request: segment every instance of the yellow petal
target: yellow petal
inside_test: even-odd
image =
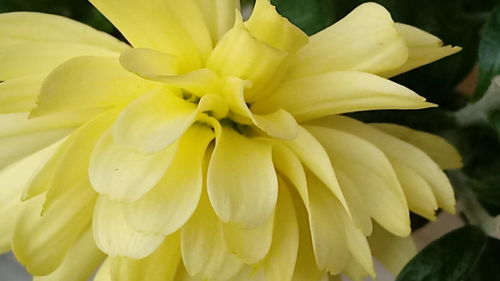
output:
[[[349,219],[345,214],[341,217],[343,222],[343,223],[346,234],[347,244],[349,251],[351,257],[348,264],[355,262],[360,265],[364,272],[365,272],[375,279],[375,271],[371,251],[367,240],[359,228],[354,225],[353,221]]]
[[[275,48],[291,53],[296,51],[308,43],[308,36],[301,30],[279,14],[274,6],[267,0],[257,0],[250,18],[245,24],[250,33],[259,40],[266,43]]]
[[[89,57],[78,57],[68,61],[56,68],[47,78],[42,86],[40,95],[37,102],[38,106],[31,111],[31,116],[34,117],[61,112],[72,112],[76,110],[93,109],[105,108],[123,104],[132,100],[152,87],[150,83],[126,71],[121,67],[117,58]]]
[[[105,56],[116,57],[117,53],[99,47],[75,43],[45,42],[30,42],[26,43],[22,43],[0,48],[0,65],[3,65],[0,69],[0,81],[2,81],[32,75],[46,75],[56,67],[66,61],[74,57],[81,56]]]
[[[415,255],[417,251],[412,238],[408,237],[403,238],[392,235],[379,226],[375,224],[373,233],[369,238],[369,243],[374,255],[392,274],[397,275],[410,259]]]
[[[333,129],[321,127],[308,126],[307,129],[322,143],[329,155],[335,170],[342,171],[354,184],[355,188],[359,189],[360,193],[370,199],[365,202],[373,218],[387,229],[397,235],[401,236],[405,236],[409,235],[411,231],[408,208],[403,191],[396,175],[388,159],[381,150],[374,145],[357,136]]]
[[[252,81],[253,87],[245,92],[247,101],[251,101],[251,96],[265,88],[266,84],[272,80],[274,74],[287,54],[260,41],[251,35],[244,25],[240,14],[238,13],[234,27],[222,38],[213,51],[207,61],[207,68],[214,70],[219,76],[236,76],[246,80]]]
[[[0,47],[26,42],[62,42],[77,43],[98,46],[112,51],[119,52],[126,51],[129,47],[124,43],[106,33],[94,29],[89,26],[62,16],[41,13],[27,12],[13,12],[11,13],[4,13],[0,15]]]
[[[125,206],[127,219],[134,228],[142,232],[163,234],[167,235],[179,229],[189,218],[193,213],[197,207],[202,190],[203,181],[202,164],[206,151],[207,147],[214,137],[213,133],[209,128],[195,125],[189,129],[180,141],[179,147],[172,162],[163,176],[153,189],[148,192],[140,199],[132,203]]]
[[[330,127],[356,135],[372,143],[385,153],[392,162],[398,162],[403,164],[418,174],[429,183],[440,207],[449,212],[454,212],[455,201],[453,189],[446,175],[434,161],[426,154],[416,147],[363,123],[347,117],[339,116],[334,116],[313,122],[319,124],[321,124],[326,127]]]
[[[307,76],[342,70],[351,70],[375,73],[395,68],[401,65],[408,59],[408,49],[402,37],[398,32],[388,11],[380,5],[375,3],[365,3],[356,8],[344,18],[333,25],[310,37],[310,43],[301,50],[292,60],[290,78]]]
[[[178,62],[174,56],[150,49],[142,48],[133,48],[121,54],[120,59],[120,64],[127,70],[145,78],[153,76],[171,75],[178,73]]]
[[[426,102],[424,98],[407,88],[391,81],[372,74],[354,71],[339,71],[289,80],[279,86],[275,93],[256,103],[251,108],[257,112],[266,112],[281,108],[287,110],[299,121],[309,120],[328,115],[360,111],[382,109],[419,109],[433,106]]]
[[[112,258],[108,257],[103,263],[100,267],[96,274],[96,275],[93,280],[94,281],[112,281],[111,276],[111,262]]]
[[[235,17],[235,13],[233,12],[237,9],[240,9],[240,0],[221,0],[217,1],[209,0],[197,0],[198,4],[203,12],[203,16],[208,27],[212,38],[213,45],[231,28],[234,23]]]
[[[351,258],[347,264],[344,272],[347,277],[349,277],[349,280],[356,281],[362,281],[367,279],[365,278],[370,276],[370,275],[361,265],[358,261],[352,258]]]
[[[309,217],[314,253],[318,268],[329,272],[335,274],[341,273],[347,262],[349,256],[347,243],[347,239],[345,231],[338,231],[345,227],[341,217],[340,217],[344,211],[338,199],[330,192],[326,186],[313,175],[309,173],[308,178],[308,183],[310,194],[311,207],[309,213]]]
[[[79,239],[68,251],[61,265],[51,274],[44,276],[34,276],[33,281],[64,281],[68,280],[81,281],[87,281],[92,274],[94,273],[96,268],[103,262],[105,255],[96,247],[91,230],[87,230]]]
[[[237,274],[244,263],[228,251],[224,240],[223,233],[222,224],[215,213],[210,204],[207,194],[203,194],[197,209],[186,225],[181,228],[181,249],[183,262],[189,275],[194,276],[199,276],[203,280],[226,280]]]
[[[232,222],[248,228],[256,227],[265,222],[272,213],[276,204],[278,189],[277,177],[273,166],[271,145],[250,139],[227,127],[222,127],[221,131],[217,138],[216,145],[209,164],[207,181],[210,200],[219,218],[224,222]]]
[[[458,47],[454,47],[449,45],[443,46],[443,43],[440,39],[433,35],[417,28],[406,24],[396,23],[395,26],[399,33],[403,38],[409,50],[407,61],[402,65],[396,68],[380,72],[379,75],[385,77],[392,77],[419,67],[433,62],[461,51],[462,48]]]
[[[157,152],[167,147],[176,141],[194,122],[198,113],[196,105],[180,98],[170,91],[164,88],[158,88],[134,101],[122,111],[113,127],[113,137],[117,144],[128,147],[147,153]]]
[[[109,196],[112,200],[116,200],[124,202],[131,202],[140,198],[155,186],[161,178],[171,163],[177,149],[177,143],[163,150],[153,153],[145,153],[128,148],[120,145],[115,142],[112,137],[110,129],[101,136],[92,153],[89,166],[89,175],[92,185],[97,192]]]
[[[97,245],[102,251],[112,257],[119,256],[128,257],[134,259],[139,259],[147,257],[157,249],[164,242],[164,235],[158,235],[138,232],[132,229],[128,224],[125,218],[123,203],[111,200],[106,197],[101,195],[98,199],[94,209],[93,226],[94,237]]]
[[[203,19],[202,12],[197,4],[195,0],[178,1],[172,0],[154,0],[146,2],[140,2],[133,0],[90,0],[124,35],[133,46],[139,48],[149,48],[171,54],[179,58],[185,68],[191,70],[200,67],[212,48],[212,44],[209,31]]]
[[[414,130],[410,128],[394,124],[381,123],[375,124],[369,124],[376,128],[407,142],[419,148],[427,154],[443,169],[454,169],[461,168],[463,165],[461,157],[458,151],[449,143],[444,139],[438,136],[428,133],[422,131]]]
[[[0,114],[20,112],[29,112],[35,105],[36,100],[40,90],[44,76],[34,75],[36,76],[27,76],[2,82],[0,85]]]
[[[174,280],[177,268],[180,261],[180,236],[178,233],[174,233],[166,238],[162,245],[153,253],[144,259],[136,260],[125,257],[117,257],[111,258],[111,279],[114,281],[137,281],[141,280],[156,281],[170,281]]]

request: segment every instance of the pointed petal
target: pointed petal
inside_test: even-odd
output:
[[[215,211],[223,222],[232,222],[247,228],[256,227],[265,222],[272,213],[276,204],[278,189],[277,177],[272,162],[271,145],[250,139],[227,127],[222,127],[220,134],[217,138],[216,145],[209,164],[207,181],[210,200]]]
[[[347,264],[345,270],[345,274],[350,280],[355,281],[362,281],[371,275],[361,266],[361,265],[358,261],[352,258],[351,258]]]
[[[203,181],[202,166],[207,147],[214,137],[213,132],[207,127],[195,126],[189,129],[180,141],[179,147],[172,162],[163,176],[154,188],[147,193],[140,199],[125,206],[126,212],[126,218],[132,226],[139,231],[149,233],[155,233],[167,235],[179,229],[189,218],[193,213],[197,207],[202,190]]]
[[[354,71],[337,71],[314,76],[310,76],[287,81],[279,86],[275,93],[256,103],[251,108],[257,112],[264,112],[271,111],[277,108],[282,108],[288,111],[299,121],[309,120],[328,115],[360,111],[382,109],[419,109],[433,106],[426,102],[424,98],[407,88],[391,81],[372,74]]]
[[[293,60],[289,77],[301,77],[342,70],[351,70],[375,73],[401,66],[408,58],[408,48],[395,27],[389,12],[379,4],[373,3],[366,3],[359,6],[344,18],[333,25],[310,37],[310,43],[299,52]]]
[[[35,106],[36,100],[44,77],[39,75],[27,76],[2,82],[0,85],[0,114],[20,112],[28,112]]]
[[[221,0],[217,1],[209,0],[197,0],[198,4],[203,12],[203,15],[210,32],[213,44],[214,46],[222,36],[233,26],[235,19],[235,10],[240,9],[240,0]]]
[[[348,248],[351,256],[348,264],[353,262],[353,260],[360,265],[364,272],[365,272],[373,278],[375,278],[375,271],[371,252],[370,247],[366,238],[360,230],[354,224],[345,214],[342,218],[343,223],[346,234]]]
[[[97,246],[105,253],[112,257],[119,256],[128,257],[134,259],[139,259],[147,257],[157,249],[164,242],[164,236],[137,232],[130,227],[125,219],[123,203],[111,200],[106,197],[101,195],[98,199],[94,210],[93,223],[93,228],[94,236]]]

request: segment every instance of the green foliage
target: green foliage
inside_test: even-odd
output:
[[[276,6],[279,13],[287,18],[309,35],[313,34],[327,27],[332,24],[334,20],[333,13],[333,6],[331,0],[306,0],[308,1],[300,0],[272,0],[272,3]]]

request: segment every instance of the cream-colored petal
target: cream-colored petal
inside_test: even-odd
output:
[[[461,51],[462,48],[448,45],[444,46],[442,41],[438,37],[412,26],[400,23],[396,23],[395,26],[399,33],[403,38],[409,50],[407,61],[402,65],[396,68],[384,71],[378,73],[378,75],[385,77],[392,77],[419,67],[433,62]]]
[[[91,183],[95,190],[101,194],[108,195],[110,199],[125,202],[131,202],[140,198],[156,185],[170,165],[177,150],[177,142],[166,149],[153,153],[145,153],[119,145],[113,139],[111,130],[107,130],[100,138],[92,152],[89,165],[89,175]]]
[[[112,133],[114,139],[117,144],[147,153],[157,152],[166,148],[177,140],[194,122],[198,113],[196,105],[177,96],[169,90],[164,88],[159,88],[139,98],[133,102],[123,110],[113,127]]]
[[[209,164],[207,181],[210,200],[215,211],[222,221],[235,223],[247,228],[254,228],[265,222],[272,213],[276,204],[278,189],[277,177],[273,166],[271,145],[245,137],[231,128],[223,126],[217,138],[216,145]]]
[[[93,234],[91,230],[87,230],[68,251],[62,263],[55,271],[48,275],[42,276],[34,276],[33,281],[65,281],[69,280],[80,281],[87,281],[91,277],[95,270],[104,260],[105,256],[96,246],[93,238]]]
[[[164,235],[141,233],[134,230],[128,224],[125,217],[123,203],[111,200],[105,196],[100,195],[95,206],[93,218],[93,228],[94,236],[97,246],[105,253],[112,257],[119,256],[128,257],[134,259],[141,259],[147,257],[157,249],[164,242]]]
[[[171,54],[179,58],[185,71],[199,68],[212,49],[211,37],[203,18],[202,12],[196,0],[177,1],[173,0],[154,0],[146,2],[131,0],[90,0],[124,35],[135,48],[149,48]]]
[[[436,135],[394,124],[382,123],[372,123],[370,125],[376,128],[396,137],[417,147],[428,155],[443,169],[456,169],[462,167],[463,165],[461,157],[458,151],[448,142],[444,139]]]
[[[355,71],[339,71],[289,80],[280,85],[277,90],[266,98],[254,104],[251,108],[256,112],[266,112],[281,108],[287,110],[299,121],[309,120],[328,115],[379,109],[419,109],[433,106],[422,97],[405,87],[391,81],[372,74]]]
[[[194,276],[199,276],[201,280],[226,280],[237,274],[244,263],[231,253],[228,250],[224,241],[222,224],[212,208],[209,200],[207,194],[203,194],[197,209],[186,225],[181,228],[181,249],[183,262],[189,275]]]
[[[203,126],[193,125],[180,140],[179,147],[171,163],[166,172],[153,189],[148,192],[140,199],[125,206],[126,212],[126,217],[132,227],[142,232],[164,234],[166,235],[178,230],[189,218],[193,213],[197,207],[202,190],[203,181],[202,166],[207,147],[214,137],[213,132],[207,127]]]
[[[138,75],[147,78],[153,76],[157,76],[177,74],[179,68],[177,59],[174,56],[147,48],[134,48],[122,53],[120,57],[120,63],[125,69]]]
[[[28,42],[8,46],[0,48],[0,65],[3,65],[0,69],[0,81],[2,81],[32,75],[45,75],[64,62],[72,58],[80,56],[94,56],[117,57],[117,53],[99,47],[74,43],[46,42]]]
[[[369,238],[369,243],[374,255],[392,274],[397,275],[406,264],[417,252],[415,245],[411,236],[403,238],[395,236],[386,231],[381,227],[375,224],[373,233]]]
[[[152,83],[144,80],[126,71],[121,67],[117,58],[91,57],[79,57],[70,60],[59,66],[50,74],[44,82],[37,103],[38,104],[31,112],[30,116],[35,117],[62,112],[72,112],[76,110],[97,109],[102,109],[127,103],[135,98],[151,89]]]
[[[162,245],[152,254],[145,258],[137,260],[124,257],[113,257],[110,262],[111,278],[114,281],[137,281],[141,280],[156,281],[173,281],[175,276],[178,265],[180,261],[180,237],[179,233],[174,233],[166,238]]]
[[[310,43],[303,48],[293,59],[289,78],[307,76],[342,70],[351,70],[375,73],[395,68],[406,62],[408,55],[408,49],[403,39],[396,29],[390,14],[385,8],[373,2],[360,5],[344,18],[333,25],[310,37]]]
[[[217,1],[211,0],[197,0],[198,4],[203,12],[203,15],[210,32],[213,44],[214,46],[222,36],[233,26],[235,19],[235,10],[240,9],[240,0],[221,0]]]
[[[405,165],[418,174],[429,183],[440,207],[449,212],[454,212],[455,201],[453,189],[446,175],[434,161],[425,153],[416,147],[404,141],[398,139],[374,128],[368,125],[350,118],[342,116],[333,116],[312,122],[314,123],[344,131],[358,136],[374,144],[387,155],[391,162],[398,162]]]
[[[309,213],[309,217],[310,227],[315,258],[319,269],[335,274],[339,274],[344,269],[349,257],[346,234],[345,231],[338,231],[345,227],[341,217],[345,211],[339,201],[321,181],[311,174],[308,174],[308,185],[310,193],[310,199],[311,205]]]
[[[0,47],[27,42],[62,42],[86,44],[100,47],[117,52],[121,52],[129,49],[128,45],[104,32],[98,31],[89,26],[65,17],[49,14],[30,12],[13,12],[11,13],[4,13],[0,15]]]
[[[333,129],[321,127],[308,126],[307,129],[322,143],[329,155],[335,170],[339,170],[353,182],[355,186],[365,198],[370,198],[365,202],[372,217],[387,229],[397,235],[402,236],[407,236],[411,232],[408,208],[403,191],[396,175],[388,159],[381,150],[374,145],[357,136]]]
[[[308,43],[308,36],[301,30],[279,14],[269,0],[257,0],[250,18],[245,24],[250,33],[259,40],[266,43],[275,48],[291,53],[295,52]]]
[[[0,83],[0,114],[23,112],[28,112],[35,106],[36,100],[39,93],[44,76],[36,75],[34,76],[27,76],[13,79]]]

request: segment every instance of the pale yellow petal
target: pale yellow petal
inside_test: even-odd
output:
[[[179,68],[177,59],[174,56],[150,49],[142,48],[134,48],[122,53],[120,57],[120,63],[125,69],[138,75],[147,78],[153,76],[159,76],[177,74]]]
[[[374,219],[390,231],[397,235],[404,236],[409,235],[411,231],[408,208],[403,191],[389,160],[379,148],[365,140],[355,135],[349,134],[342,131],[322,127],[308,126],[307,128],[321,143],[328,153],[332,162],[334,169],[340,171],[351,180],[360,193],[371,199],[364,201],[371,215]]]
[[[409,50],[407,61],[402,65],[396,68],[380,72],[379,75],[385,77],[392,77],[419,67],[433,62],[461,51],[462,48],[448,45],[444,46],[442,41],[438,37],[412,26],[400,23],[396,23],[395,26],[399,33],[403,38]]]
[[[198,113],[196,105],[177,96],[169,90],[164,88],[159,88],[134,101],[123,110],[113,127],[112,133],[113,137],[117,144],[147,153],[157,152],[166,148],[173,143],[193,124]]]
[[[436,135],[394,124],[382,123],[374,123],[369,125],[371,125],[378,129],[383,131],[411,144],[419,148],[427,154],[443,169],[454,169],[461,168],[463,165],[461,157],[458,151],[448,142],[444,139]]]
[[[28,112],[35,106],[36,100],[40,90],[42,82],[44,77],[39,75],[27,76],[9,80],[0,83],[0,114],[20,112]]]
[[[94,277],[93,281],[112,281],[111,276],[111,258],[108,257],[102,264],[98,270],[95,277]]]
[[[235,10],[240,9],[240,0],[220,0],[216,1],[212,0],[197,0],[198,4],[203,12],[203,15],[210,32],[213,44],[214,46],[220,38],[233,26],[235,19]]]
[[[405,87],[391,81],[372,74],[355,71],[338,71],[318,75],[289,80],[280,85],[277,90],[266,98],[254,104],[251,108],[257,112],[268,112],[280,108],[287,110],[299,121],[309,120],[324,116],[351,112],[382,109],[419,109],[433,106],[422,97]]]
[[[117,257],[111,258],[110,264],[111,279],[114,281],[137,281],[141,280],[156,281],[173,281],[175,276],[178,265],[180,261],[180,237],[179,233],[174,233],[166,238],[162,245],[152,254],[145,258],[137,260],[124,257]]]
[[[347,264],[344,272],[347,277],[349,277],[349,280],[356,281],[360,281],[367,280],[365,279],[371,275],[362,267],[360,263],[355,260],[355,259],[351,258]]]
[[[369,243],[374,255],[392,274],[397,275],[406,264],[417,252],[415,245],[411,236],[403,238],[395,236],[386,231],[381,227],[375,224],[373,233],[369,238]]]
[[[364,272],[374,278],[376,274],[375,271],[373,262],[372,255],[367,239],[363,234],[360,229],[355,226],[352,220],[350,220],[347,216],[343,215],[342,219],[346,236],[347,243],[350,255],[350,258],[347,264],[347,268],[352,263],[356,263],[360,265]]]
[[[166,172],[153,189],[148,192],[140,199],[125,206],[126,212],[126,217],[132,227],[142,232],[163,234],[167,235],[179,229],[189,218],[193,213],[197,207],[202,190],[203,181],[202,166],[207,147],[214,137],[213,132],[207,127],[195,125],[189,129],[181,139],[173,160]]]
[[[171,163],[177,149],[177,143],[163,150],[153,153],[145,153],[119,145],[114,141],[110,129],[100,137],[100,138],[92,152],[89,165],[89,175],[92,185],[97,192],[109,196],[112,200],[116,200],[124,202],[131,202],[140,198],[155,186],[161,178]]]
[[[94,236],[97,246],[105,253],[112,257],[119,256],[128,257],[134,259],[139,259],[147,257],[157,249],[164,242],[164,235],[141,233],[134,230],[128,224],[125,217],[123,203],[111,200],[106,197],[101,195],[98,199],[94,209],[93,222],[93,227]]]
[[[0,15],[0,47],[26,42],[60,42],[77,43],[98,46],[112,51],[119,52],[126,51],[129,47],[124,43],[106,33],[96,30],[89,26],[65,17],[49,14],[30,12],[13,12],[11,13],[4,13]]]
[[[93,234],[91,230],[87,230],[75,243],[68,251],[62,263],[55,271],[48,275],[44,276],[34,276],[33,281],[65,281],[69,280],[76,281],[88,281],[96,269],[104,260],[105,256],[96,246],[93,238]]]
[[[310,37],[310,43],[301,50],[292,60],[290,78],[307,76],[342,70],[351,70],[375,73],[395,68],[406,62],[408,55],[408,49],[403,39],[395,27],[389,12],[380,5],[372,2],[360,5],[344,18],[333,25]]]
[[[209,164],[207,181],[210,200],[217,214],[222,221],[235,223],[247,228],[256,227],[266,221],[273,211],[276,204],[278,189],[277,177],[273,166],[271,145],[245,137],[231,128],[224,126],[217,137],[216,145]]]

